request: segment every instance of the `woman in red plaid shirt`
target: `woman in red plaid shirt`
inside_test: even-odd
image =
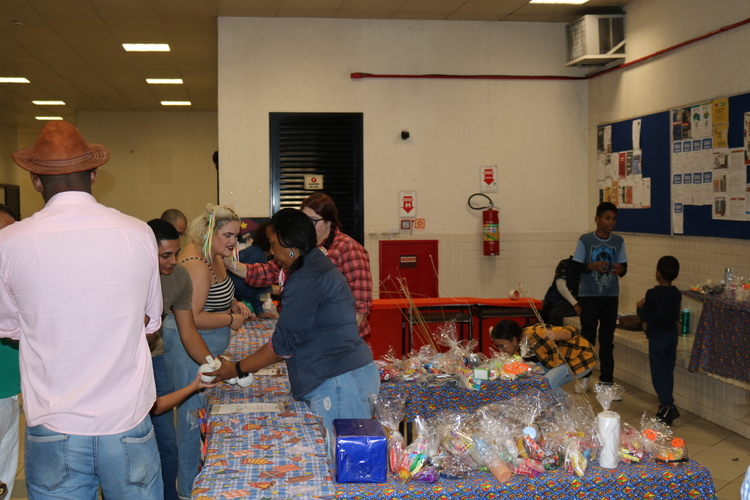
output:
[[[507,354],[519,354],[541,365],[545,371],[545,375],[550,385],[560,398],[565,397],[561,387],[575,378],[579,379],[590,373],[597,362],[596,352],[590,343],[580,335],[574,327],[568,326],[563,327],[538,324],[531,325],[522,329],[514,320],[501,320],[489,333],[496,349]],[[529,353],[521,352],[520,345],[524,340],[528,340]]]
[[[300,208],[310,219],[315,227],[319,247],[346,278],[355,300],[355,309],[360,336],[364,337],[371,331],[367,319],[372,303],[372,280],[368,253],[364,247],[355,240],[341,231],[341,225],[335,203],[327,194],[317,193],[310,196],[303,201]],[[281,269],[272,261],[265,264],[256,264],[246,265],[238,263],[235,270],[232,266],[227,266],[229,271],[244,279],[246,284],[256,287],[263,287],[283,282],[283,278],[280,279]]]

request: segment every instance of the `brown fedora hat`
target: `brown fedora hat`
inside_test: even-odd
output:
[[[105,164],[110,159],[110,153],[107,147],[100,144],[87,143],[74,125],[65,121],[50,121],[44,127],[36,141],[34,146],[20,150],[12,154],[13,160],[22,168],[38,175],[61,175],[91,170]]]

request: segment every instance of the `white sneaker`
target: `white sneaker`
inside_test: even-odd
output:
[[[574,391],[577,394],[581,394],[587,392],[590,378],[586,377],[579,379],[577,379]]]

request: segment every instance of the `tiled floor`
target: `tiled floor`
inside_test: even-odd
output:
[[[673,423],[674,434],[686,440],[691,458],[708,467],[713,477],[719,500],[739,500],[741,483],[750,462],[750,440],[736,434],[719,426],[680,409],[682,416]],[[614,402],[611,409],[620,413],[622,421],[626,421],[638,427],[644,410],[652,415],[659,405],[655,397],[626,384],[622,384],[626,391],[621,402]],[[23,463],[24,446],[22,441],[20,448],[20,467],[11,498],[23,499],[28,498],[26,490]],[[594,406],[598,405],[593,393],[589,391],[588,395]],[[21,435],[23,441],[23,428],[25,421],[21,415]],[[565,388],[572,393],[572,383]]]

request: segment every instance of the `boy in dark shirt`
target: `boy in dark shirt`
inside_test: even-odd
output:
[[[637,303],[637,314],[643,321],[649,344],[649,358],[652,382],[660,403],[656,417],[669,425],[680,415],[674,404],[673,393],[676,352],[678,341],[678,324],[681,302],[681,293],[672,283],[679,275],[679,261],[673,256],[664,256],[657,262],[656,277],[659,285],[647,291],[645,298]]]
[[[580,316],[581,308],[577,299],[580,282],[580,273],[574,264],[572,255],[568,258],[560,261],[555,271],[555,275],[552,284],[545,295],[541,315],[545,323],[555,326],[564,326],[564,318],[572,316]]]

